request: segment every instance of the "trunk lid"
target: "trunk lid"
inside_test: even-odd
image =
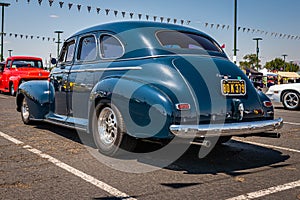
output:
[[[216,57],[204,56],[185,56],[173,60],[173,65],[175,67],[185,80],[193,94],[195,104],[194,104],[200,123],[226,122],[249,121],[253,120],[254,117],[256,120],[263,119],[264,115],[263,106],[255,88],[243,72],[233,63],[226,59]]]

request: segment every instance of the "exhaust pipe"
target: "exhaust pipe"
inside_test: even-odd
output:
[[[207,148],[210,148],[211,146],[211,141],[207,140],[204,140],[200,141],[196,141],[190,142],[190,144],[203,146]]]

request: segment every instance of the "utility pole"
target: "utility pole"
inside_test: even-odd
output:
[[[62,31],[55,31],[54,33],[58,34],[57,35],[57,43],[56,41],[57,45],[57,60],[59,57],[60,45],[62,42],[60,40],[60,34],[64,32]]]
[[[3,43],[4,37],[4,8],[10,6],[10,4],[8,3],[0,3],[0,5],[2,8],[2,22],[1,37],[1,62],[4,60],[3,55],[3,45],[4,41]]]
[[[259,41],[263,39],[261,38],[253,38],[253,40],[256,40],[256,51],[257,61],[256,66],[258,71],[259,61]]]
[[[286,57],[289,55],[286,54],[281,55],[283,56],[284,60],[284,70],[282,71],[285,71],[286,65]]]
[[[233,60],[236,65],[237,62],[237,0],[234,0],[234,51]]]

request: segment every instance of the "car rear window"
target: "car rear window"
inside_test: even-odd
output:
[[[193,34],[195,33],[190,33],[175,31],[158,31],[156,35],[161,45],[166,48],[185,49],[200,49],[208,51],[211,51],[222,52],[221,48],[213,41],[212,40],[201,35]]]

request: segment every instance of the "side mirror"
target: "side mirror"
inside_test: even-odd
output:
[[[53,64],[53,65],[57,64],[57,60],[54,58],[51,59],[51,64]]]

